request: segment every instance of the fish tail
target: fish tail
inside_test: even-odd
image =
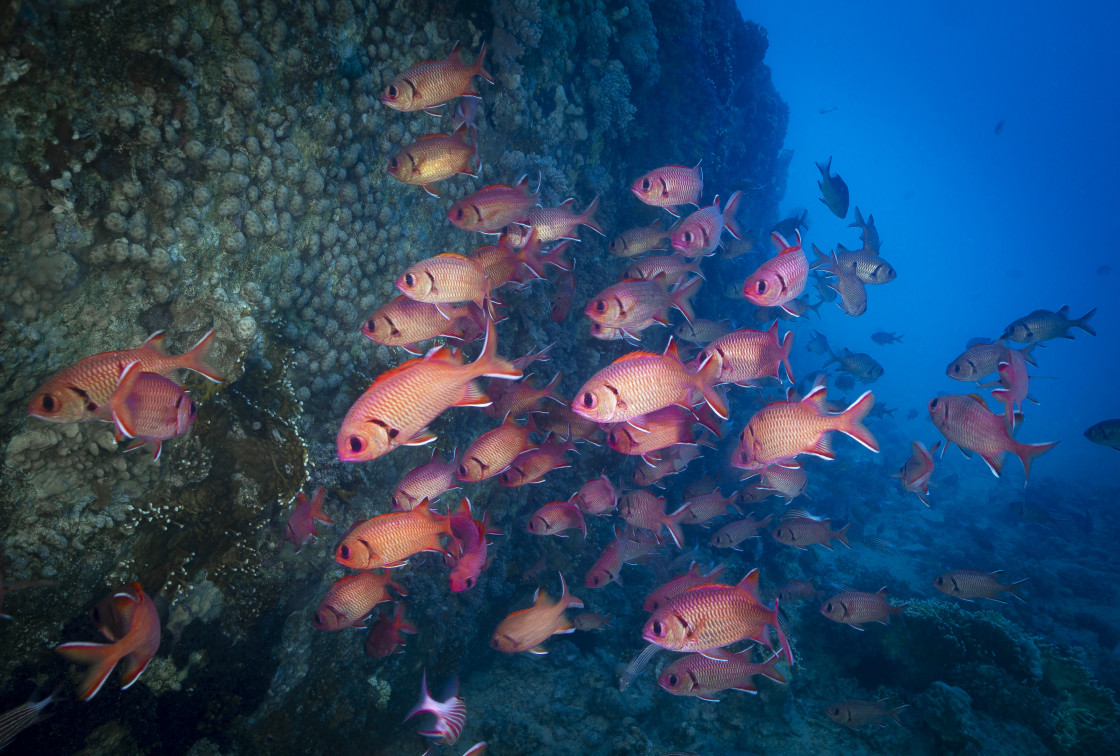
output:
[[[138,652],[134,652],[123,657],[121,664],[121,690],[126,689],[133,685],[147,667],[153,657],[142,654]]]
[[[695,319],[696,316],[692,306],[691,299],[699,290],[702,285],[703,281],[700,277],[696,277],[684,284],[677,287],[671,294],[672,303],[676,308],[682,312],[687,322],[691,325]]]
[[[579,217],[579,223],[586,226],[600,235],[605,236],[605,232],[597,218],[596,213],[599,206],[600,196],[597,194],[589,205]]]
[[[493,320],[488,319],[486,323],[484,344],[482,352],[474,364],[476,375],[513,380],[521,378],[523,374],[521,370],[517,369],[511,362],[497,354],[497,338]]]
[[[404,603],[397,603],[392,619],[393,625],[401,632],[409,634],[416,634],[419,632],[417,626],[407,619],[405,615]]]
[[[779,611],[779,600],[775,597],[772,621],[772,625],[777,632],[779,643],[781,648],[776,654],[776,656],[783,656],[792,667],[793,663],[792,651],[787,637],[783,629]]]
[[[852,438],[870,450],[877,453],[879,449],[878,442],[862,422],[867,417],[875,403],[875,399],[872,391],[867,391],[839,415],[839,425],[836,429]]]
[[[904,726],[898,717],[899,712],[903,711],[904,709],[909,708],[909,705],[902,705],[896,708],[887,710],[887,714],[894,722],[900,726]]]
[[[56,648],[57,652],[72,662],[89,666],[89,671],[79,687],[79,697],[85,701],[90,700],[101,688],[121,658],[118,644],[102,644],[82,642],[64,644]]]
[[[551,265],[562,271],[571,272],[574,268],[574,263],[563,256],[570,244],[568,240],[537,256],[537,262],[539,266],[547,265]],[[539,276],[543,277],[543,266]]]
[[[584,604],[582,600],[576,597],[569,592],[562,574],[559,572],[562,589],[561,596],[559,602],[565,609],[570,608],[584,608]]]
[[[1038,344],[1037,342],[1028,345],[1022,349],[1018,350],[1026,362],[1033,366],[1038,366],[1031,353]]]
[[[1028,577],[1006,586],[1005,590],[1018,599],[1024,602],[1026,601],[1019,592],[1019,588],[1023,583],[1027,582],[1031,579]]]
[[[680,522],[687,513],[687,507],[683,506],[675,512],[667,517],[662,523],[665,528],[669,533],[678,549],[683,548],[684,540],[684,536]]]
[[[795,383],[795,380],[790,361],[790,356],[793,343],[793,330],[786,333],[780,344],[781,350],[779,356],[779,360],[784,367],[787,378],[791,383]]]
[[[1029,476],[1032,461],[1055,447],[1058,442],[1043,443],[1037,444],[1023,444],[1013,440],[1014,445],[1011,450],[1020,458],[1023,464],[1025,471],[1024,486]]]
[[[484,41],[481,47],[478,55],[472,67],[472,75],[479,75],[489,83],[494,84],[494,78],[484,67],[485,58],[487,50],[486,42]]]
[[[317,520],[326,524],[334,524],[323,508],[325,500],[325,490],[321,487],[314,492],[310,508],[310,515],[312,519]]]
[[[177,367],[191,370],[198,373],[213,382],[220,383],[224,378],[206,361],[213,343],[215,330],[211,329],[189,350],[177,359]]]
[[[866,226],[866,224],[857,205],[855,208],[855,220],[847,226],[851,228],[859,227],[862,228]]]
[[[587,533],[586,523],[581,509],[578,504],[573,503],[572,508],[578,521],[582,536],[586,539]]]
[[[721,419],[726,420],[729,415],[727,401],[716,388],[716,383],[719,378],[721,367],[718,361],[709,356],[700,367],[696,374],[696,387],[700,392],[704,400],[714,413]]]
[[[776,682],[783,684],[787,684],[788,680],[777,667],[777,663],[782,659],[780,653],[775,653],[763,663],[758,673]]]
[[[850,521],[840,530],[831,535],[850,549],[850,545],[848,537],[848,531],[851,525]]]
[[[812,252],[817,256],[808,263],[810,270],[822,270],[828,273],[835,274],[835,268],[830,267],[832,263],[832,258],[822,252],[818,246],[814,242],[811,246]]]
[[[1096,336],[1096,332],[1088,323],[1088,322],[1096,312],[1096,307],[1078,319],[1073,321],[1073,325],[1080,328],[1090,334]]]
[[[733,237],[740,240],[744,235],[743,229],[736,217],[740,201],[742,196],[740,191],[735,191],[729,199],[723,211],[724,222],[724,226]]]

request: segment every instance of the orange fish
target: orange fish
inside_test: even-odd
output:
[[[583,537],[586,537],[586,526],[582,512],[577,504],[570,501],[555,501],[540,507],[531,517],[526,527],[529,532],[539,536],[555,535],[564,537],[564,531],[571,529],[578,529]]]
[[[561,271],[570,271],[574,264],[565,257],[569,243],[565,242],[549,250],[545,250],[536,236],[536,229],[531,229],[527,240],[521,248],[515,248],[509,244],[505,236],[499,239],[498,243],[477,248],[469,257],[480,265],[488,280],[489,290],[493,291],[509,283],[523,284],[533,280],[546,278],[545,266],[549,265]]]
[[[602,588],[612,582],[622,584],[620,573],[623,566],[660,549],[660,545],[655,536],[649,535],[643,536],[635,533],[631,527],[625,531],[616,527],[615,538],[606,547],[598,559],[585,575],[585,585],[589,588]]]
[[[857,731],[868,724],[881,723],[888,717],[901,727],[902,724],[898,717],[898,713],[907,708],[908,704],[892,709],[887,709],[885,705],[886,698],[878,701],[856,700],[847,700],[829,705],[826,710],[826,714],[835,722]]]
[[[436,459],[439,455],[437,450],[433,449],[432,456],[428,462],[413,469],[403,476],[391,497],[391,508],[396,512],[412,510],[423,500],[436,501],[443,493],[460,488],[455,475],[458,468],[457,451],[453,451],[450,461],[445,462],[441,459]]]
[[[162,442],[185,433],[194,422],[197,410],[193,402],[180,385],[169,379],[157,374],[140,372],[140,361],[135,361],[127,365],[122,372],[117,388],[110,397],[109,406],[119,439],[126,438],[134,439],[125,450],[131,450],[147,444],[153,449],[153,459],[159,459],[161,452]]]
[[[499,624],[491,639],[491,646],[496,650],[506,653],[517,653],[525,651],[535,654],[548,653],[541,645],[552,635],[572,633],[575,628],[563,612],[570,608],[583,608],[583,602],[569,593],[561,573],[560,578],[562,590],[560,599],[554,603],[538,588],[534,595],[534,603],[532,607],[512,613]]]
[[[714,660],[698,653],[679,658],[664,668],[659,675],[658,684],[665,690],[674,695],[695,697],[702,700],[716,702],[715,694],[730,689],[754,694],[758,692],[752,681],[754,676],[761,675],[782,684],[789,682],[776,667],[781,657],[774,653],[763,663],[753,663],[754,651],[752,647],[737,653],[730,653],[726,659]]]
[[[701,424],[719,438],[719,421],[706,413],[697,414],[692,410],[676,405],[671,405],[634,420],[647,430],[641,431],[626,423],[616,424],[607,434],[607,445],[624,455],[643,456],[651,465],[657,457],[653,453],[676,444],[692,444],[716,448],[710,437],[698,436],[693,431],[693,424]]]
[[[996,415],[989,410],[981,397],[975,394],[968,395],[948,395],[935,398],[929,402],[928,409],[933,422],[946,437],[947,444],[956,443],[964,452],[977,452],[997,478],[1001,475],[1005,452],[1010,451],[1019,457],[1023,464],[1025,472],[1024,484],[1029,475],[1032,461],[1056,446],[1057,442],[1034,444],[1025,444],[1011,437],[1003,417]]]
[[[779,343],[778,324],[776,320],[766,332],[746,329],[734,331],[713,341],[703,348],[694,362],[699,363],[706,359],[716,360],[719,367],[718,383],[732,383],[742,386],[756,385],[757,380],[767,377],[780,378],[780,369],[784,367],[787,379],[793,383],[794,379],[789,359],[793,340],[793,331],[788,331]]]
[[[494,402],[483,410],[489,416],[495,418],[504,418],[510,416],[519,418],[528,414],[542,403],[548,400],[566,405],[566,399],[557,393],[556,388],[563,376],[562,372],[558,372],[551,381],[542,388],[536,388],[529,379],[513,384],[491,382],[487,389],[487,393]]]
[[[403,653],[404,639],[402,634],[414,634],[419,633],[417,627],[405,618],[404,603],[397,603],[391,616],[379,614],[377,619],[372,623],[364,646],[366,655],[371,658],[385,658],[395,653]]]
[[[694,562],[690,565],[689,571],[670,580],[649,594],[646,598],[643,605],[644,611],[653,612],[663,606],[671,599],[697,586],[717,583],[724,570],[724,565],[716,567],[706,574],[702,574],[702,569],[698,563]]]
[[[701,259],[690,259],[678,254],[672,254],[647,257],[630,265],[624,272],[623,279],[635,279],[652,281],[656,279],[663,280],[666,285],[676,285],[689,274],[704,278],[700,268]]]
[[[725,229],[736,239],[740,239],[744,233],[735,217],[741,197],[741,192],[736,191],[730,197],[724,209],[720,211],[720,198],[716,195],[713,205],[696,210],[676,225],[671,234],[671,242],[673,249],[687,257],[693,258],[711,255],[720,246],[722,233]]]
[[[459,45],[457,42],[446,59],[423,61],[408,68],[393,79],[382,93],[381,102],[394,110],[409,112],[423,110],[435,115],[439,114],[438,106],[456,97],[480,97],[473,85],[472,80],[476,74],[492,84],[494,78],[483,68],[487,45],[483,44],[474,63],[468,66],[464,63]]]
[[[877,622],[884,625],[889,624],[891,615],[900,614],[907,608],[908,604],[897,606],[891,605],[888,600],[886,586],[874,594],[857,591],[846,591],[836,595],[821,604],[821,613],[835,622],[848,624],[858,630],[863,630],[862,624],[868,622]]]
[[[768,468],[762,475],[761,483],[756,490],[761,492],[778,494],[786,504],[804,493],[807,487],[808,479],[804,469],[800,467],[794,468],[788,468],[775,465]]]
[[[710,658],[727,661],[731,655],[722,648],[749,637],[773,649],[767,631],[769,627],[776,630],[783,655],[792,664],[792,653],[779,622],[778,601],[771,610],[763,605],[758,594],[758,568],[749,573],[736,585],[708,584],[695,587],[667,601],[665,605],[654,612],[643,628],[643,638],[663,648],[678,651],[699,652]]]
[[[94,420],[112,421],[109,401],[118,384],[122,372],[130,363],[138,362],[140,371],[169,377],[180,369],[192,370],[215,382],[224,380],[206,361],[215,333],[212,329],[206,333],[195,346],[182,355],[169,355],[164,346],[165,332],[155,332],[139,348],[98,353],[85,358],[54,374],[33,393],[28,408],[29,415],[52,422],[67,423]]]
[[[670,240],[668,232],[664,230],[659,218],[648,226],[643,226],[627,229],[612,240],[609,245],[609,251],[617,257],[630,258],[653,251],[662,251],[670,249]]]
[[[412,555],[424,551],[447,552],[441,545],[442,537],[451,535],[448,517],[431,511],[427,501],[423,501],[411,511],[382,514],[355,524],[342,539],[335,551],[335,561],[347,567],[362,570],[402,567]]]
[[[677,548],[681,548],[684,540],[680,522],[686,510],[683,506],[671,514],[665,512],[666,499],[643,489],[624,493],[619,502],[619,513],[628,524],[651,532],[658,536],[662,526],[668,531]]]
[[[599,477],[585,483],[569,500],[576,503],[585,514],[596,515],[610,514],[616,508],[618,501],[618,493],[610,480],[604,473]]]
[[[604,235],[604,231],[595,216],[599,202],[598,194],[582,213],[574,213],[574,199],[567,199],[558,206],[546,208],[538,207],[529,209],[525,225],[512,225],[503,233],[503,237],[514,247],[525,246],[532,229],[536,231],[540,242],[545,243],[560,240],[579,241],[578,226],[582,225],[586,226],[600,235]]]
[[[799,314],[788,305],[803,293],[807,281],[809,268],[806,256],[801,246],[800,232],[796,231],[796,244],[791,245],[786,239],[776,232],[771,234],[771,240],[778,252],[777,256],[766,261],[746,280],[743,290],[744,297],[759,307],[780,307],[791,314]]]
[[[492,477],[501,473],[522,453],[533,447],[533,443],[529,439],[530,435],[541,432],[536,426],[531,415],[523,425],[517,425],[512,414],[507,414],[501,426],[479,436],[466,450],[460,459],[456,475],[459,480],[467,482],[478,482]]]
[[[473,380],[483,376],[510,379],[519,378],[522,374],[496,352],[496,337],[493,322],[488,320],[482,353],[474,363],[464,364],[462,356],[446,347],[437,347],[423,357],[412,359],[378,376],[346,414],[336,440],[339,460],[351,462],[373,460],[403,445],[425,445],[436,438],[425,426],[451,406],[486,406],[490,401]]]
[[[466,341],[482,333],[477,321],[482,319],[482,312],[473,305],[438,305],[427,302],[421,302],[401,294],[376,310],[363,324],[361,330],[362,334],[376,343],[388,346],[398,346],[415,355],[420,355],[419,342],[439,337],[451,338]]]
[[[439,198],[432,185],[458,174],[464,174],[477,177],[480,167],[476,141],[465,126],[460,126],[453,134],[431,134],[420,137],[417,142],[401,149],[389,159],[388,173],[403,183],[420,186],[431,196]]]
[[[576,631],[590,631],[607,628],[611,628],[612,615],[585,611],[576,615],[572,619],[572,623]]]
[[[325,500],[325,488],[319,487],[314,492],[310,499],[302,492],[298,492],[297,497],[298,502],[287,523],[285,537],[295,546],[297,555],[304,545],[317,539],[317,535],[315,531],[315,521],[317,520],[326,524],[333,524],[332,520],[328,517],[323,509],[323,504]]]
[[[633,425],[635,419],[672,404],[692,405],[691,398],[693,391],[698,391],[709,406],[720,418],[727,419],[728,413],[725,399],[712,387],[719,367],[710,361],[700,364],[695,372],[687,370],[681,362],[675,341],[671,339],[663,355],[640,351],[629,353],[595,374],[578,392],[572,406],[574,413],[600,423],[629,421]]]
[[[499,481],[503,486],[514,487],[541,482],[546,474],[557,469],[563,469],[571,466],[564,454],[569,451],[577,451],[571,442],[557,440],[551,433],[541,445],[523,452],[499,475]]]
[[[969,602],[979,597],[1002,603],[1006,603],[997,597],[1002,592],[1007,592],[1023,601],[1017,589],[1022,583],[1027,582],[1028,578],[1006,585],[1000,583],[1002,570],[987,572],[965,569],[949,570],[939,576],[932,582],[936,588],[946,594]]]
[[[440,312],[447,315],[447,310],[440,306],[460,302],[473,302],[478,305],[484,305],[490,288],[489,280],[480,264],[464,255],[445,253],[421,261],[409,267],[396,281],[397,288],[406,296],[417,301],[434,304]]]
[[[464,230],[490,234],[499,234],[506,227],[514,223],[521,223],[527,225],[528,212],[538,201],[540,188],[538,183],[537,192],[530,192],[528,176],[524,175],[512,186],[501,184],[489,185],[455,202],[448,211],[447,216],[451,223]]]
[[[634,331],[634,327],[651,321],[667,325],[669,309],[677,308],[689,323],[696,317],[690,300],[699,290],[703,282],[699,277],[681,284],[668,291],[664,288],[665,280],[661,278],[653,281],[637,280],[625,280],[603,290],[588,302],[584,312],[591,320],[604,326]]]
[[[690,497],[685,503],[686,512],[682,520],[682,524],[702,525],[717,517],[734,513],[742,514],[735,503],[739,498],[739,493],[734,494],[730,497],[724,497],[718,488],[711,492]]]
[[[699,201],[703,186],[703,175],[699,162],[692,168],[679,165],[670,165],[657,168],[645,174],[634,181],[631,190],[643,203],[665,209],[676,218],[680,215],[674,210],[678,206],[688,204],[696,205]]]
[[[831,550],[831,539],[838,540],[850,549],[847,533],[851,523],[846,524],[841,530],[835,532],[831,528],[831,520],[804,516],[784,517],[778,527],[773,530],[771,534],[778,542],[804,550],[813,544],[822,545]]]
[[[878,452],[878,442],[862,423],[874,404],[874,395],[867,391],[840,414],[827,413],[826,387],[817,386],[798,402],[776,402],[762,409],[751,418],[739,436],[740,442],[733,459],[734,467],[752,470],[764,470],[773,464],[790,464],[799,454],[809,454],[830,460],[835,459],[829,432],[840,431],[874,452]]]
[[[385,588],[391,587],[401,595],[407,595],[397,584],[393,583],[388,574],[364,571],[357,574],[345,576],[334,583],[321,601],[313,619],[313,624],[318,630],[335,631],[350,627],[366,628],[364,624],[376,604],[394,600]]]
[[[915,441],[912,444],[912,455],[902,467],[899,473],[891,475],[900,479],[905,490],[916,494],[923,504],[929,506],[928,495],[928,484],[934,468],[933,453],[936,452],[941,442],[937,442],[931,449],[927,449],[921,442]]]
[[[742,519],[734,521],[724,526],[713,535],[710,540],[711,545],[717,548],[727,548],[738,550],[738,546],[746,539],[759,537],[759,529],[767,525],[772,520],[772,515],[768,515],[761,520],[756,520],[753,512]]]
[[[110,644],[73,642],[60,645],[56,651],[73,663],[88,665],[90,669],[79,689],[79,697],[87,702],[99,691],[118,662],[122,662],[121,689],[126,689],[136,682],[158,650],[160,643],[160,622],[157,610],[138,582],[134,582],[122,591],[108,597],[93,608],[91,614],[95,624]]]

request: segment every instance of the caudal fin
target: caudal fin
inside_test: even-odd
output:
[[[221,382],[224,378],[206,361],[213,343],[215,330],[211,328],[200,340],[196,345],[178,358],[177,363],[179,368],[188,369],[198,373],[215,383]]]
[[[1090,334],[1095,336],[1097,335],[1094,329],[1088,325],[1088,322],[1096,312],[1096,307],[1086,314],[1073,322],[1073,326],[1078,327]]]
[[[837,430],[844,433],[872,451],[879,452],[878,442],[862,422],[868,415],[874,405],[875,399],[871,391],[867,391],[839,415]]]
[[[325,489],[320,487],[314,492],[310,507],[310,516],[314,519],[327,524],[333,524],[333,522],[325,512],[323,508],[325,500]]]
[[[775,653],[763,663],[758,673],[776,682],[783,684],[787,684],[788,680],[777,667],[777,663],[782,659],[780,653]]]
[[[1036,444],[1023,444],[1013,440],[1014,445],[1011,449],[1021,460],[1025,469],[1024,486],[1029,476],[1032,462],[1036,458],[1049,451],[1059,443],[1055,442]]]
[[[488,319],[486,325],[486,334],[482,353],[474,363],[475,373],[480,376],[513,380],[521,378],[523,373],[510,362],[497,354],[497,340],[495,327],[492,319]]]
[[[708,357],[701,366],[696,375],[696,387],[700,392],[704,400],[714,413],[724,420],[728,419],[729,413],[726,398],[716,389],[716,384],[719,379],[721,367],[718,360]]]
[[[790,358],[793,342],[793,330],[786,333],[781,342],[781,350],[779,354],[779,358],[781,363],[784,367],[787,378],[792,383],[796,382],[791,368]]]
[[[600,235],[605,237],[605,232],[597,218],[596,213],[598,209],[600,197],[597,194],[590,204],[579,217],[579,223],[586,226]]]
[[[703,282],[701,278],[697,277],[680,286],[671,292],[672,305],[682,312],[687,322],[691,325],[696,316],[691,303],[691,299],[699,290]]]
[[[790,645],[783,628],[781,618],[779,612],[779,600],[775,597],[773,613],[772,624],[777,633],[780,646],[781,647],[777,654],[783,656],[790,665],[794,664]]]
[[[64,644],[56,648],[57,652],[72,662],[89,666],[89,671],[79,687],[79,697],[84,701],[90,700],[101,688],[112,671],[120,660],[117,644],[104,644],[77,642]]]
[[[483,43],[477,58],[472,66],[473,74],[477,74],[491,84],[494,84],[494,78],[484,67],[485,58],[487,50],[485,41]]]
[[[741,239],[744,234],[742,227],[736,217],[741,197],[741,191],[736,191],[729,199],[723,211],[724,223],[725,228],[737,239]]]

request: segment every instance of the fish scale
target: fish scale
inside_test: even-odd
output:
[[[396,110],[411,111],[433,108],[453,98],[463,96],[478,96],[472,84],[472,77],[478,75],[492,83],[494,78],[483,68],[486,52],[486,43],[482,45],[474,63],[468,65],[462,60],[460,48],[457,42],[447,58],[424,61],[410,67],[395,77],[382,93],[381,102]]]
[[[682,521],[685,524],[700,525],[720,516],[733,513],[741,513],[735,505],[736,495],[725,498],[718,489],[711,493],[695,496],[685,503],[687,513]]]
[[[1057,442],[1042,444],[1024,444],[1011,437],[1003,416],[994,414],[978,395],[948,395],[932,399],[929,404],[929,412],[934,423],[950,443],[955,443],[966,451],[979,453],[997,478],[1001,475],[1004,455],[1008,450],[1020,458],[1024,466],[1026,479],[1029,475],[1032,460],[1054,447]]]
[[[694,444],[696,440],[692,427],[700,422],[691,411],[675,405],[671,405],[644,417],[644,425],[649,432],[640,431],[624,424],[613,427],[608,435],[608,445],[613,449],[627,455],[640,456],[663,449],[678,443]]]
[[[446,253],[429,258],[409,267],[397,280],[397,289],[414,300],[436,304],[463,302],[480,302],[489,290],[488,281],[481,265],[471,259],[461,255]]]
[[[402,566],[409,557],[421,551],[443,551],[440,545],[441,536],[450,535],[448,517],[430,512],[427,502],[422,502],[418,507],[408,512],[382,514],[358,523],[344,536],[335,552],[336,561],[346,566],[357,569],[373,569]]]
[[[378,603],[393,600],[386,588],[391,585],[400,594],[406,593],[386,575],[369,572],[362,572],[355,575],[349,575],[339,579],[331,587],[320,603],[313,622],[318,629],[327,630],[338,630],[359,624]]]
[[[793,332],[789,331],[780,343],[778,338],[777,321],[766,331],[744,329],[731,332],[714,340],[699,353],[699,361],[710,356],[719,356],[719,382],[740,384],[766,377],[779,377],[779,371],[784,363],[787,378],[792,382],[793,376],[789,356],[793,340]]]
[[[671,599],[697,586],[716,583],[725,569],[723,565],[716,567],[706,574],[701,574],[701,568],[697,563],[693,563],[688,572],[672,579],[652,592],[645,600],[643,608],[648,612],[655,611]]]
[[[688,695],[710,700],[713,694],[729,689],[736,689],[748,692],[758,692],[751,679],[758,674],[782,683],[787,682],[786,678],[774,668],[779,657],[775,655],[763,663],[753,663],[753,647],[740,652],[729,654],[727,659],[715,660],[696,653],[676,660],[662,670],[658,681],[662,688],[676,695]]]
[[[529,211],[538,201],[539,187],[537,193],[530,192],[528,178],[524,176],[514,185],[495,184],[485,187],[455,202],[448,211],[447,217],[455,225],[464,230],[493,234],[498,233],[511,224],[525,221]]]
[[[469,305],[453,306],[445,305],[437,309],[433,303],[418,301],[402,294],[375,310],[363,324],[361,330],[364,336],[377,343],[387,346],[399,346],[414,350],[416,342],[454,334],[458,339],[463,333],[460,318],[473,322],[472,312]]]
[[[681,165],[672,165],[660,167],[640,177],[633,183],[631,190],[641,201],[649,205],[668,209],[680,205],[698,203],[703,186],[703,174],[698,164],[691,168]]]
[[[663,228],[659,219],[649,226],[644,226],[628,229],[611,241],[608,250],[617,257],[626,258],[635,257],[653,251],[662,251],[670,248],[670,242],[668,233]],[[634,276],[627,273],[627,277],[653,277],[651,276]]]
[[[451,134],[433,134],[420,137],[418,141],[398,151],[388,162],[388,173],[404,183],[414,185],[422,185],[429,194],[439,197],[428,185],[461,174],[475,175],[474,164],[477,153],[476,146],[469,141],[465,127],[458,132]]]
[[[392,509],[396,511],[410,510],[416,506],[424,499],[436,500],[443,493],[459,487],[456,478],[458,463],[454,453],[449,463],[438,459],[438,452],[434,450],[431,459],[426,463],[411,470],[403,476],[391,497]]]
[[[828,618],[836,622],[848,624],[861,630],[860,625],[869,622],[888,624],[892,615],[901,614],[909,606],[905,604],[896,606],[890,604],[887,597],[887,589],[883,588],[877,594],[858,591],[846,591],[833,596],[822,604],[821,611]]]
[[[947,571],[934,580],[934,584],[938,589],[949,595],[969,600],[976,598],[984,598],[1003,603],[997,596],[1002,592],[1008,592],[1020,598],[1017,588],[1022,581],[1006,585],[1000,583],[999,578],[1003,571],[988,572],[966,569],[958,569]]]
[[[460,480],[471,482],[478,482],[499,474],[506,468],[522,453],[533,446],[528,436],[537,430],[531,418],[521,427],[514,422],[514,416],[509,413],[501,426],[479,436],[467,449],[462,456],[456,476]]]

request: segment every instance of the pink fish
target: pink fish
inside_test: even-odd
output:
[[[767,332],[745,329],[734,331],[718,338],[706,345],[690,365],[700,363],[707,359],[714,359],[719,367],[717,383],[732,383],[742,386],[751,386],[761,379],[769,377],[778,378],[780,369],[784,366],[786,376],[790,381],[794,380],[789,358],[793,340],[793,332],[789,330],[779,342],[778,323],[776,319]]]
[[[319,487],[314,492],[310,499],[302,492],[297,493],[297,505],[289,517],[286,527],[286,539],[294,545],[298,554],[304,545],[317,539],[315,524],[316,520],[329,525],[334,523],[325,513],[323,506],[325,499],[325,488]]]
[[[575,289],[575,280],[573,271],[562,271],[558,274],[555,284],[556,291],[550,299],[550,316],[553,321],[559,323],[565,320],[571,308]]]
[[[488,548],[490,544],[486,537],[490,535],[502,535],[503,531],[491,527],[489,523],[489,512],[484,513],[481,520],[474,520],[469,499],[462,498],[459,507],[449,518],[449,525],[453,541],[458,550],[458,556],[454,557],[449,580],[451,590],[456,593],[471,589],[476,585],[479,576],[488,566]]]
[[[744,233],[735,217],[741,196],[741,192],[735,191],[721,213],[720,206],[720,199],[717,195],[712,206],[697,210],[680,222],[672,231],[671,242],[674,249],[689,258],[706,256],[714,253],[715,249],[720,246],[722,232],[725,228],[735,239],[740,239]]]
[[[771,234],[771,239],[779,254],[763,263],[744,283],[743,295],[752,303],[762,307],[779,307],[793,315],[801,314],[789,304],[803,293],[808,275],[808,262],[801,245],[800,231],[796,231],[796,244],[791,245],[779,234],[775,232]]]
[[[374,607],[380,602],[394,600],[385,588],[392,587],[401,595],[407,595],[401,587],[392,581],[388,574],[383,572],[379,574],[369,571],[363,571],[356,574],[342,577],[333,584],[321,601],[313,619],[313,624],[318,630],[335,631],[350,627],[358,627],[364,629],[365,623]]]
[[[585,514],[596,515],[608,514],[616,508],[618,501],[618,493],[610,480],[604,473],[600,477],[587,482],[569,499],[577,504]]]
[[[634,533],[632,529],[624,531],[620,528],[615,528],[615,539],[608,544],[598,559],[585,576],[585,585],[589,588],[602,588],[612,582],[622,583],[620,574],[623,564],[632,563],[641,557],[659,550],[660,545],[654,536],[642,537]]]
[[[428,462],[411,470],[402,477],[391,497],[391,507],[393,511],[409,511],[426,499],[434,502],[444,493],[460,487],[456,475],[459,466],[457,450],[453,451],[450,460],[446,462],[441,459],[437,450],[433,449],[432,456]]]
[[[657,536],[662,526],[667,530],[677,547],[681,549],[684,539],[680,524],[688,509],[684,505],[671,514],[665,512],[666,499],[643,489],[625,493],[621,498],[619,504],[619,513],[629,525],[652,532]]]
[[[566,460],[565,452],[576,451],[574,444],[567,441],[557,439],[551,433],[540,446],[523,452],[499,475],[499,481],[503,486],[514,487],[541,482],[546,474],[555,470],[570,467],[571,463]]]
[[[929,451],[921,442],[915,441],[912,444],[912,455],[902,467],[899,473],[892,476],[900,478],[903,486],[907,491],[915,493],[923,503],[929,506],[928,495],[928,487],[930,478],[934,469],[934,461],[932,455],[940,447],[940,440]]]
[[[540,189],[539,182],[536,193],[530,190],[528,176],[521,177],[513,186],[498,184],[487,186],[455,202],[448,211],[447,216],[451,223],[462,229],[487,234],[500,234],[505,227],[513,223],[526,223],[529,211],[538,201]]]
[[[665,487],[660,481],[665,477],[679,473],[692,461],[700,457],[701,453],[699,447],[692,445],[678,444],[662,452],[660,457],[652,466],[640,465],[636,467],[632,476],[632,481],[637,485],[642,487],[651,486]]]
[[[429,729],[419,731],[420,735],[434,739],[436,743],[443,745],[452,745],[457,741],[465,724],[466,715],[465,702],[458,694],[458,678],[454,676],[449,680],[444,692],[444,699],[440,701],[434,700],[428,690],[426,680],[426,669],[422,676],[422,686],[420,700],[409,712],[404,721],[422,713],[434,715],[434,723]]]
[[[676,218],[680,214],[674,210],[677,206],[687,204],[698,205],[703,186],[703,176],[699,161],[693,168],[679,165],[668,165],[653,170],[635,180],[631,188],[632,192],[645,204],[665,209]]]
[[[365,654],[371,658],[384,658],[396,653],[403,653],[404,639],[402,634],[416,634],[418,630],[415,625],[408,621],[405,616],[403,603],[397,603],[391,616],[379,614],[377,618],[372,624],[365,643]]]
[[[577,504],[571,501],[554,501],[539,508],[531,517],[526,526],[527,531],[539,536],[557,535],[565,538],[565,531],[572,529],[578,529],[583,537],[586,537],[586,526],[581,509]]]
[[[742,519],[734,521],[724,526],[713,535],[710,540],[711,545],[717,548],[728,548],[739,551],[739,544],[748,539],[760,537],[759,529],[768,524],[772,520],[772,515],[768,515],[761,520],[757,520],[752,512]]]
[[[1027,373],[1026,360],[1020,350],[1008,349],[1004,360],[999,362],[997,368],[1000,383],[1002,387],[991,392],[992,398],[1005,406],[1004,417],[1010,428],[1014,431],[1016,424],[1016,414],[1021,411],[1021,404],[1024,399],[1037,403],[1028,393],[1029,377]]]
[[[135,360],[125,366],[121,373],[117,386],[109,400],[110,411],[119,437],[134,439],[125,450],[131,450],[147,444],[153,449],[153,459],[158,459],[161,452],[162,441],[184,434],[194,422],[197,412],[195,405],[179,384],[158,374],[141,372],[141,361]]]
[[[1008,425],[1001,416],[996,415],[989,410],[981,397],[975,394],[941,396],[930,401],[928,408],[933,422],[946,437],[948,443],[956,443],[966,452],[977,452],[996,477],[1000,477],[1005,453],[1010,451],[1021,459],[1025,470],[1025,481],[1029,474],[1032,461],[1056,446],[1057,442],[1036,444],[1021,443],[1009,435]]]
[[[693,588],[701,585],[717,583],[724,570],[723,564],[703,574],[699,563],[693,562],[690,566],[689,571],[670,580],[649,594],[642,605],[645,611],[652,612],[665,605],[669,599],[676,597]]]

